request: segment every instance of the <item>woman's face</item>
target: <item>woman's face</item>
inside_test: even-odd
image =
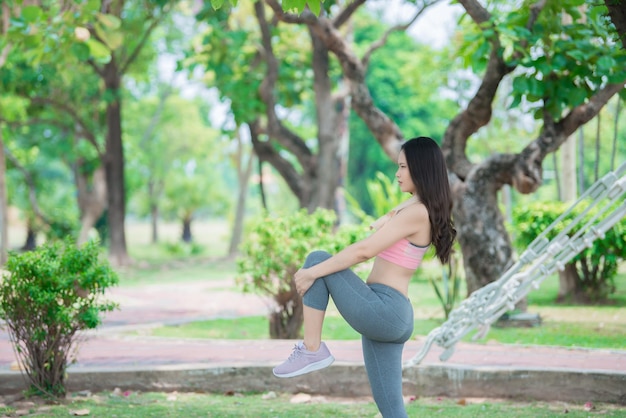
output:
[[[416,188],[412,180],[407,163],[405,153],[403,149],[399,154],[398,159],[398,169],[396,172],[396,176],[401,191],[413,194],[416,192]]]

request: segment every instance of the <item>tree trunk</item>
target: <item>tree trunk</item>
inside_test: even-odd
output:
[[[575,265],[572,263],[567,263],[563,271],[559,271],[559,289],[556,301],[561,302],[567,301],[571,297],[577,298],[574,296],[581,292],[578,288],[579,280]]]
[[[160,190],[163,190],[160,186],[160,182],[158,182],[159,186],[158,186],[151,174],[151,177],[148,181],[148,196],[150,212],[151,226],[151,242],[155,245],[158,241],[158,227],[159,207],[158,205]]]
[[[339,185],[341,162],[339,158],[339,147],[342,138],[337,128],[342,120],[346,97],[335,100],[332,95],[333,84],[329,76],[329,50],[327,44],[321,39],[319,31],[309,30],[312,46],[312,66],[314,78],[313,90],[317,116],[317,127],[318,151],[316,155],[303,138],[283,124],[277,112],[280,104],[276,102],[276,84],[279,72],[279,61],[274,54],[272,43],[272,26],[266,18],[263,2],[255,2],[255,9],[261,32],[262,52],[266,65],[266,74],[259,90],[261,98],[265,104],[267,126],[264,130],[259,126],[253,126],[254,131],[266,134],[269,140],[261,141],[258,134],[251,137],[254,149],[260,161],[270,163],[279,173],[298,200],[300,206],[311,211],[319,207],[335,209],[336,191]],[[286,151],[290,153],[298,160],[298,167],[283,156]]]
[[[88,186],[88,181],[85,174],[81,173],[81,167],[75,167],[75,179],[77,187],[77,197],[78,203],[81,213],[81,227],[77,243],[79,245],[85,243],[89,238],[89,233],[105,210],[107,202],[106,195],[106,183],[104,170],[101,166],[93,173],[92,178],[91,187]]]
[[[108,221],[109,217],[107,208],[101,215],[97,220],[94,226],[99,235],[100,241],[100,245],[105,247],[108,246],[109,232]]]
[[[21,249],[23,251],[32,251],[36,249],[37,245],[36,240],[37,232],[33,226],[31,221],[29,220],[27,223],[27,234],[25,242]]]
[[[182,241],[186,243],[191,243],[193,240],[191,228],[192,217],[190,215],[189,217],[185,217],[183,220],[182,231]]]
[[[301,332],[303,321],[303,308],[302,299],[295,291],[295,284],[293,284],[291,290],[275,296],[278,308],[274,311],[270,313],[269,323],[270,339],[298,339],[302,337]]]
[[[342,124],[343,110],[346,105],[344,96],[338,98],[336,104],[332,94],[332,83],[329,76],[329,51],[325,45],[313,31],[309,30],[312,43],[312,62],[314,78],[315,105],[316,107],[319,149],[315,171],[316,175],[307,208],[311,212],[317,208],[336,209],[336,191],[339,185],[342,163],[339,152],[342,139],[341,133],[337,126]]]
[[[584,164],[581,162],[585,161],[584,140],[584,134],[583,129],[579,129],[578,140],[578,159],[581,163],[578,168],[578,190],[581,195],[585,193],[586,189],[584,169]]]
[[[158,206],[154,203],[152,203],[151,206],[150,210],[151,218],[151,240],[153,244],[159,243],[158,242],[158,224],[159,210]]]
[[[612,22],[616,28],[623,46],[626,48],[626,0],[605,0],[604,2],[608,9],[609,16]]]
[[[615,170],[615,163],[617,152],[617,148],[619,133],[620,111],[621,102],[621,98],[618,96],[616,100],[616,106],[614,119],[613,132],[613,141],[611,149],[611,159],[610,170],[613,171]]]
[[[247,173],[244,181],[239,183],[239,188],[236,206],[235,216],[229,249],[228,256],[233,258],[236,254],[243,235],[243,225],[245,214],[245,209],[247,193],[247,189],[250,176],[250,172],[252,167],[253,157],[250,155],[250,161],[246,169]]]
[[[239,134],[239,129],[237,129],[236,137],[237,141],[237,158],[236,162],[238,183],[238,192],[235,215],[229,248],[228,257],[234,257],[236,254],[243,235],[243,225],[245,214],[245,209],[248,185],[253,170],[255,157],[252,150],[247,157],[247,161],[244,168],[244,145]],[[250,126],[247,127],[251,130]]]
[[[453,187],[453,214],[457,231],[457,238],[461,247],[466,277],[468,294],[499,278],[502,273],[513,263],[513,254],[511,242],[497,200],[497,188],[491,179],[489,170],[482,170],[475,173],[475,177],[467,180],[464,184],[458,183]]]
[[[111,92],[113,99],[108,103],[106,111],[107,130],[106,139],[105,162],[107,190],[109,235],[109,255],[112,264],[116,266],[128,265],[130,261],[127,251],[125,233],[125,200],[124,157],[122,138],[121,105],[120,89],[121,79],[114,56],[112,56],[111,61],[104,66],[104,74],[105,88]]]
[[[561,193],[560,197],[563,202],[573,202],[577,199],[576,152],[576,146],[577,144],[575,135],[571,135],[561,147],[561,166],[559,178],[561,183]]]

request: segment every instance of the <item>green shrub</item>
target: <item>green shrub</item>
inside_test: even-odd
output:
[[[437,280],[431,277],[430,281],[435,291],[437,297],[443,309],[445,318],[447,320],[451,311],[455,308],[456,302],[459,300],[461,284],[461,278],[458,274],[458,262],[456,257],[454,254],[442,269],[442,274],[441,287],[437,284]]]
[[[100,258],[100,248],[97,242],[90,242],[78,248],[71,240],[44,245],[31,252],[10,254],[0,284],[0,318],[4,320],[16,353],[34,392],[53,397],[62,397],[65,393],[65,381],[66,369],[74,354],[78,331],[95,328],[101,323],[100,314],[115,309],[115,304],[100,300],[106,289],[118,282],[117,276],[107,263]]]
[[[560,297],[579,302],[593,302],[604,301],[615,289],[614,279],[617,273],[618,263],[626,258],[626,219],[622,219],[606,232],[605,236],[594,241],[591,247],[586,248],[572,259],[569,264],[574,268],[567,269],[573,275],[574,285],[570,295]],[[561,202],[534,203],[524,208],[516,208],[513,213],[515,242],[519,248],[525,248],[563,213],[568,209],[569,205]],[[577,207],[567,216],[546,237],[551,240],[578,216],[583,212],[583,208]],[[577,232],[596,212],[591,209],[582,219],[581,223],[570,231],[570,236]]]
[[[201,255],[205,251],[205,247],[203,245],[193,242],[189,243],[177,241],[175,242],[167,242],[162,245],[168,255],[176,257],[185,257]]]
[[[303,209],[289,216],[281,217],[266,216],[255,219],[249,226],[246,237],[240,248],[242,254],[237,261],[238,276],[237,281],[244,291],[252,291],[271,296],[276,303],[277,309],[270,314],[270,338],[291,339],[300,337],[302,322],[302,301],[296,290],[293,275],[302,265],[306,257],[311,251],[319,249],[327,251],[333,254],[348,245],[365,237],[368,228],[352,226],[342,226],[335,233],[336,214],[332,211],[318,208],[312,215]]]

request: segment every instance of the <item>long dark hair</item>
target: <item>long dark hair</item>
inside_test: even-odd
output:
[[[417,198],[425,205],[428,212],[431,226],[431,241],[436,250],[436,255],[443,264],[447,263],[450,257],[454,240],[456,236],[456,230],[451,216],[452,208],[452,201],[447,169],[443,155],[439,146],[431,137],[417,137],[404,142],[401,148],[404,152],[411,177],[416,189]]]

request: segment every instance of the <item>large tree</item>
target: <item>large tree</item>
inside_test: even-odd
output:
[[[305,28],[283,26],[280,30],[281,36],[273,36],[278,31],[277,21],[262,2],[254,2],[253,10],[244,9],[250,4],[241,4],[242,10],[233,11],[230,15],[207,13],[201,16],[208,23],[210,36],[204,36],[203,52],[194,61],[204,64],[223,98],[229,100],[236,124],[248,124],[253,148],[261,164],[268,163],[280,174],[302,207],[312,210],[317,207],[336,208],[336,192],[341,180],[345,148],[340,146],[346,140],[347,112],[347,91],[339,89],[341,75],[337,68],[333,69],[327,46],[313,33]],[[254,13],[256,21],[254,26],[243,16],[247,13]]]
[[[451,174],[454,196],[454,216],[458,227],[468,286],[470,292],[498,278],[513,262],[513,253],[502,215],[497,204],[497,194],[504,185],[511,185],[520,193],[528,194],[536,191],[543,181],[542,166],[544,159],[559,148],[572,133],[596,116],[609,99],[624,89],[624,54],[612,47],[610,40],[611,32],[596,8],[590,7],[582,11],[587,14],[585,23],[559,24],[561,14],[570,14],[577,23],[580,13],[579,2],[563,2],[558,6],[542,1],[526,4],[524,8],[510,12],[503,16],[493,15],[478,2],[463,0],[462,4],[468,15],[481,31],[486,51],[482,80],[475,94],[468,104],[451,122],[444,137],[444,149]],[[477,131],[491,121],[493,99],[506,77],[514,77],[514,104],[524,99],[533,103],[533,111],[542,124],[539,134],[516,153],[496,154],[479,162],[470,161],[466,152],[468,142]],[[515,31],[513,36],[506,32],[507,27]],[[525,71],[515,72],[519,67],[524,67]]]
[[[124,265],[129,263],[129,259],[126,244],[125,226],[126,204],[125,168],[122,121],[122,103],[123,79],[142,52],[155,28],[162,22],[176,2],[163,0],[151,0],[140,3],[122,0],[101,1],[101,12],[110,18],[104,20],[100,31],[96,25],[90,28],[91,34],[109,47],[111,51],[110,59],[104,63],[89,59],[88,63],[101,78],[106,96],[106,124],[105,151],[103,163],[105,168],[108,206],[108,220],[110,235],[110,258],[114,265]]]
[[[87,234],[107,206],[113,206],[108,212],[110,255],[115,264],[125,264],[127,260],[124,226],[125,206],[124,156],[121,141],[122,131],[118,108],[122,100],[122,77],[135,69],[135,74],[145,73],[145,64],[150,61],[150,35],[176,1],[63,2],[10,0],[14,15],[3,51],[21,50],[21,57],[11,56],[12,65],[20,62],[40,72],[30,90],[22,89],[22,95],[30,100],[33,108],[44,109],[56,116],[37,122],[41,124],[63,125],[68,142],[74,140],[77,148],[85,149],[84,144],[90,144],[94,147],[86,153],[77,152],[72,162],[76,179],[78,205],[81,210],[82,227],[79,236],[79,242],[87,238]]]
[[[50,107],[66,113],[77,128],[71,130],[77,138],[87,139],[97,148],[106,181],[106,193],[97,193],[81,201],[81,208],[95,212],[104,210],[100,202],[106,195],[108,210],[108,224],[111,261],[118,266],[130,262],[127,251],[125,233],[126,195],[124,169],[124,153],[121,111],[124,76],[148,61],[145,57],[150,49],[150,35],[179,1],[157,0],[138,1],[124,0],[82,2],[64,2],[24,0],[3,1],[2,24],[8,27],[7,37],[0,42],[1,58],[3,62],[15,47],[26,47],[23,60],[34,67],[53,65],[57,67],[76,68],[80,74],[90,70],[99,80],[91,85],[98,90],[99,104],[91,109],[73,106],[81,99],[76,97],[76,91],[68,87],[63,96],[74,95],[75,102],[67,102],[64,97],[57,95],[36,98],[37,105]],[[85,113],[90,111],[95,124],[103,128],[103,142],[96,131],[85,129]],[[79,190],[88,190],[80,177],[86,173],[77,169],[77,185]],[[89,180],[101,185],[99,171],[91,170]],[[91,97],[84,97],[83,104],[93,101]],[[56,81],[63,81],[72,75],[67,74]]]
[[[289,8],[289,2],[282,3],[256,1],[253,10],[248,10],[250,3],[242,3],[229,13],[211,13],[204,10],[198,16],[210,25],[201,45],[194,46],[194,51],[201,51],[193,60],[205,65],[211,76],[210,81],[219,88],[221,95],[228,100],[237,123],[247,123],[252,131],[252,143],[261,163],[269,163],[281,175],[301,206],[311,210],[317,207],[338,208],[338,187],[345,185],[347,150],[350,134],[348,127],[350,100],[355,100],[338,62],[332,54],[325,35],[305,25],[287,25],[280,21],[285,15],[281,7]],[[433,115],[437,107],[428,102],[427,95],[418,95],[423,104],[412,109],[409,103],[418,101],[414,95],[418,84],[415,77],[406,77],[403,97],[392,89],[393,79],[385,74],[394,69],[392,63],[379,60],[374,77],[380,87],[377,94],[389,103],[382,107],[396,117],[404,117],[403,127],[409,129],[418,126],[416,115],[422,115],[421,127],[430,124],[433,134],[443,132],[443,126],[437,127]],[[363,23],[364,31],[354,34],[358,39],[360,48],[366,49],[358,70],[364,79],[372,54],[385,44],[391,32],[405,29],[408,24],[385,32],[381,24],[371,25]],[[333,18],[345,39],[352,37],[352,26],[346,24],[359,8],[358,2],[343,9],[335,7],[344,2],[326,2],[321,12],[328,21]],[[401,62],[409,63],[406,68],[420,68],[416,57],[409,57],[406,48],[402,57],[398,44],[412,41],[394,37],[396,56]],[[372,134],[358,135],[362,153],[353,159],[359,171],[360,155],[371,154],[367,149]],[[255,13],[257,26],[252,26],[248,15]],[[428,3],[415,13],[415,19],[432,3]],[[394,161],[387,161],[381,167],[393,165]],[[401,138],[398,126],[393,131]],[[376,171],[373,164],[369,173]],[[388,120],[382,111],[377,112]],[[392,102],[398,107],[392,109]]]
[[[611,97],[624,90],[625,71],[624,54],[615,45],[615,28],[607,18],[607,9],[619,31],[623,30],[623,2],[607,0],[604,8],[594,4],[576,0],[558,2],[526,1],[514,6],[489,9],[476,0],[459,0],[471,22],[466,22],[463,31],[474,36],[467,41],[472,52],[473,71],[480,81],[469,101],[450,122],[443,137],[442,146],[448,163],[454,195],[454,214],[463,255],[469,293],[496,279],[514,262],[513,250],[497,200],[498,193],[505,184],[524,194],[534,193],[542,183],[542,165],[545,158],[557,150],[567,137],[598,114]],[[313,38],[337,58],[348,86],[352,109],[363,120],[388,156],[395,160],[400,145],[405,139],[395,122],[373,101],[366,82],[366,71],[371,49],[360,56],[341,29],[366,1],[358,0],[346,4],[343,8],[334,2],[335,13],[331,16],[323,10],[319,15],[306,8],[297,14],[286,12],[277,0],[265,0],[281,22],[307,26]],[[513,78],[512,107],[528,104],[525,110],[535,116],[541,125],[539,133],[516,152],[491,155],[481,161],[471,161],[467,152],[468,143],[480,129],[491,122],[495,95]],[[571,15],[573,24],[563,24],[562,15]],[[310,153],[303,149],[296,157],[306,159]],[[256,7],[260,14],[263,8],[257,1]],[[418,2],[423,8],[433,3]],[[414,20],[408,19],[404,29]]]

